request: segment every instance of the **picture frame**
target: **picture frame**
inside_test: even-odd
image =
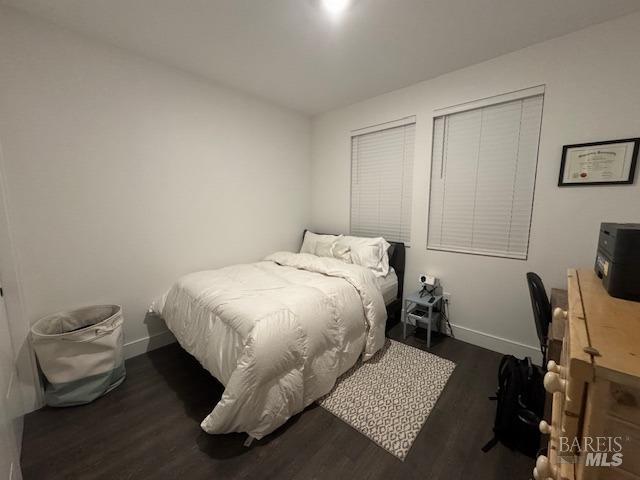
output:
[[[633,184],[640,145],[640,138],[629,138],[625,139],[567,145],[563,146],[562,156],[558,182],[558,186],[609,185]]]

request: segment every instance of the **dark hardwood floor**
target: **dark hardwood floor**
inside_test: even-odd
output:
[[[404,462],[399,460],[320,407],[313,405],[292,419],[282,428],[248,448],[242,447],[246,435],[236,434],[210,436],[201,430],[199,424],[219,399],[223,388],[196,361],[174,344],[127,361],[127,379],[121,387],[89,405],[62,409],[45,408],[26,416],[22,457],[24,479],[219,479],[228,478],[337,479],[341,478],[358,479],[530,479],[533,460],[499,445],[485,455],[480,449],[491,436],[495,405],[487,399],[495,390],[499,354],[445,337],[432,346],[431,352],[457,362],[457,368]],[[424,349],[425,343],[411,336],[406,343]],[[389,333],[392,338],[400,338],[400,329],[396,327]]]

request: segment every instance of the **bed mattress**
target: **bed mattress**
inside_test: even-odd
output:
[[[384,277],[377,277],[377,282],[386,306],[396,300],[398,292],[398,278],[393,268],[391,268],[388,274]]]

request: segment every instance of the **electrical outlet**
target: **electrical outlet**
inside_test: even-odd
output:
[[[450,305],[451,303],[451,294],[448,292],[443,292],[443,298],[446,303]]]

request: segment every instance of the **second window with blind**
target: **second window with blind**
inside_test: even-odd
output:
[[[539,88],[519,95],[510,94],[469,108],[452,108],[434,118],[432,158],[427,248],[432,249],[522,259],[527,259],[543,101],[543,91]]]
[[[372,237],[383,236],[386,240],[409,243],[411,230],[411,214],[414,148],[415,138],[415,117],[405,119],[374,128],[356,132],[352,136],[351,197],[351,233],[357,236]]]

